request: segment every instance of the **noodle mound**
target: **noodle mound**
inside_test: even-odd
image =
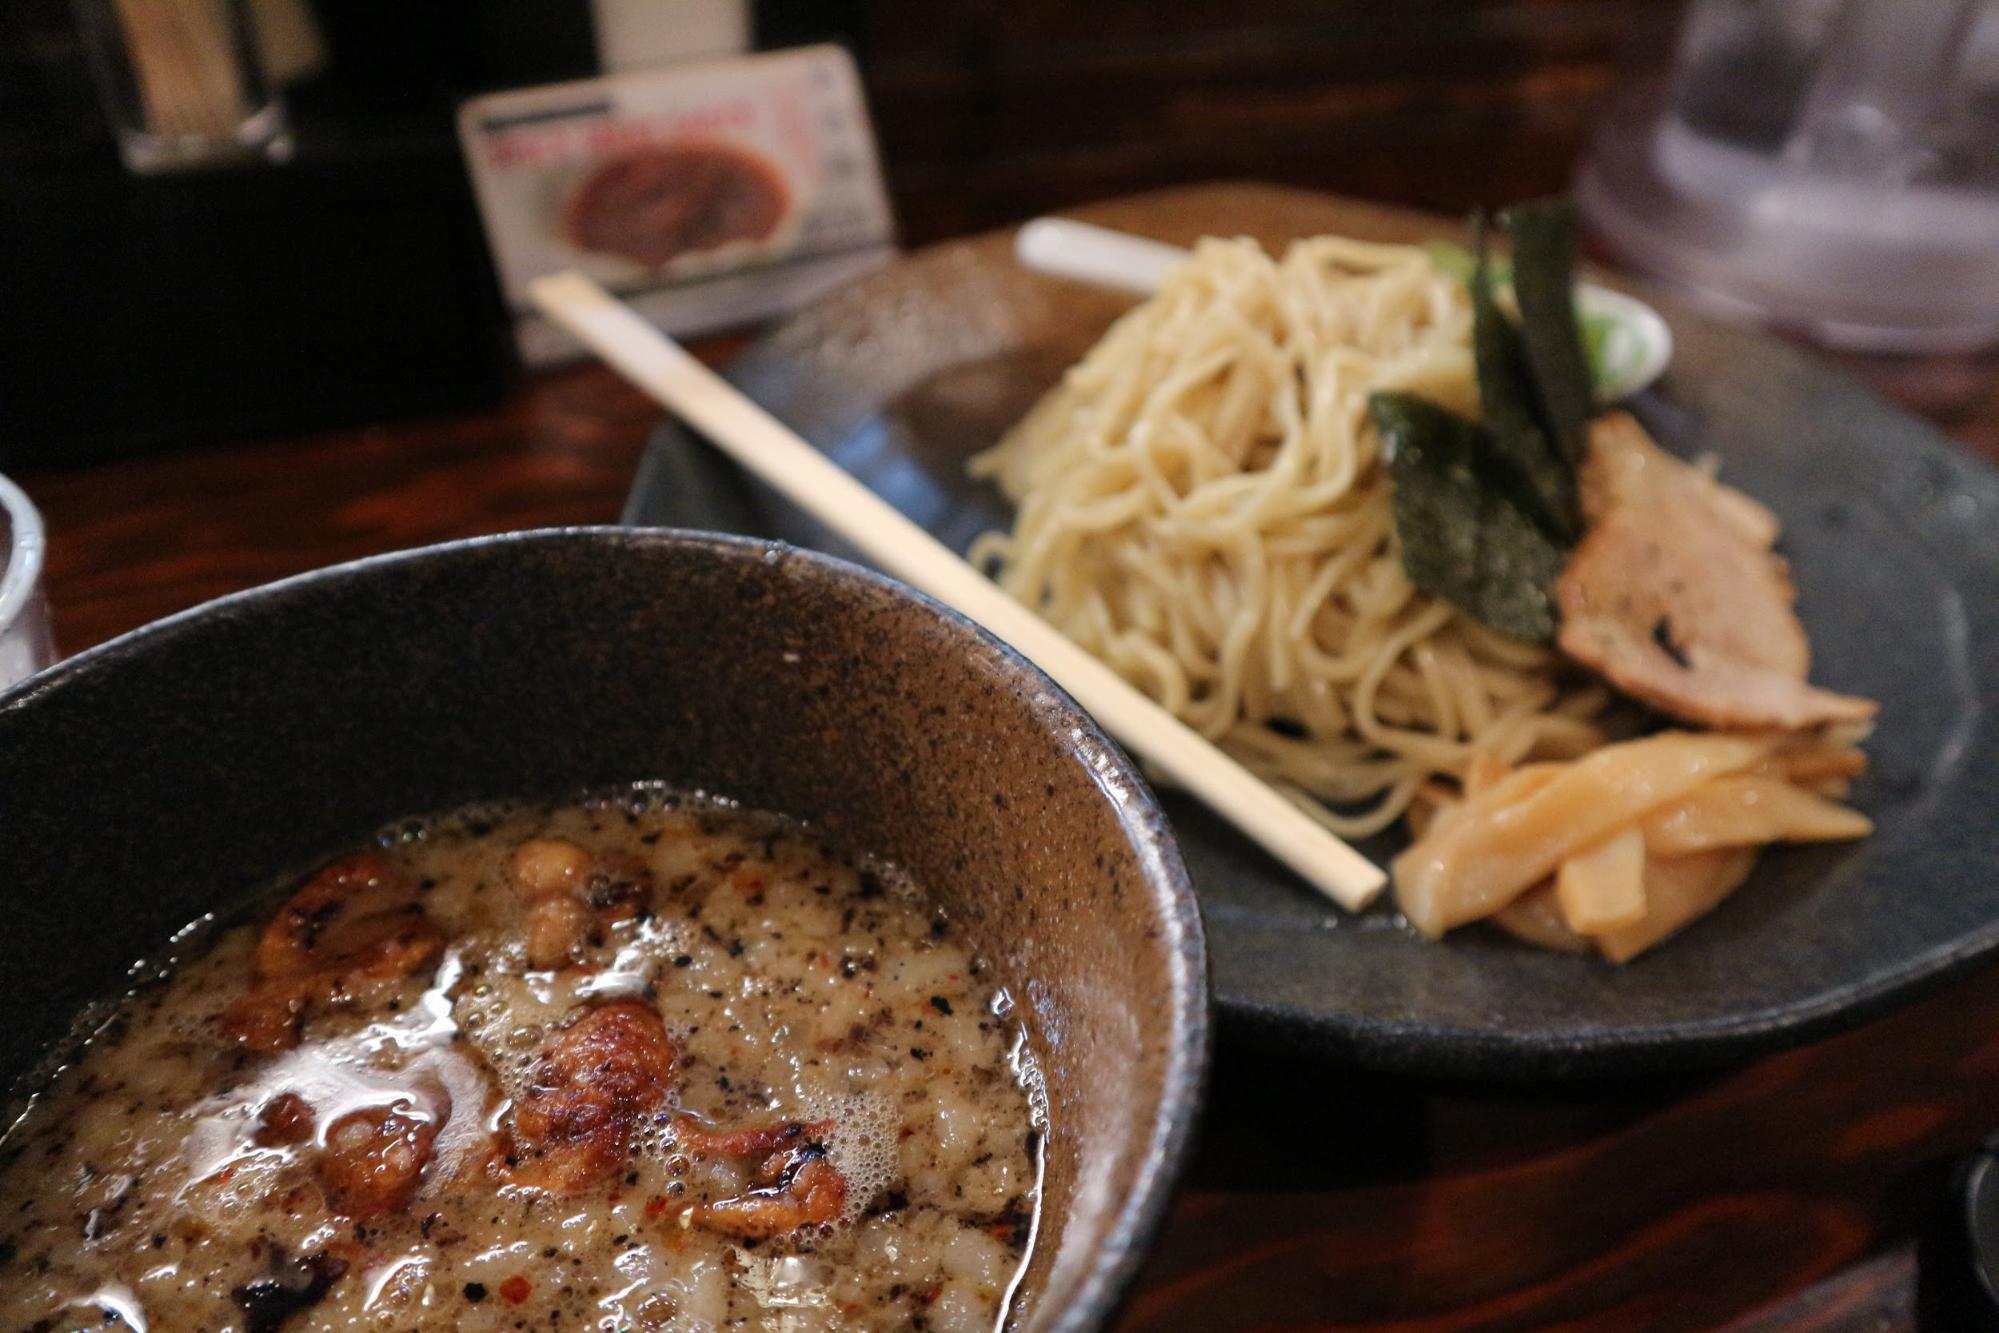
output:
[[[1275,262],[1250,240],[1204,240],[1153,296],[1126,315],[996,447],[972,461],[975,474],[994,478],[1018,507],[1012,534],[986,534],[972,553],[1007,589],[1193,727],[1287,790],[1338,833],[1359,837],[1391,824],[1434,776],[1461,779],[1476,754],[1510,765],[1529,757],[1572,757],[1602,741],[1591,719],[1605,701],[1601,689],[1567,687],[1551,652],[1495,634],[1410,584],[1394,548],[1389,481],[1366,407],[1375,390],[1410,390],[1467,414],[1477,407],[1468,296],[1418,249],[1323,237],[1296,242]]]

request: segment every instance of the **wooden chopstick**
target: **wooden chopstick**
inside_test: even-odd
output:
[[[1128,747],[1196,796],[1318,889],[1351,911],[1365,906],[1385,885],[1385,873],[1303,811],[1000,588],[586,276],[569,271],[536,280],[529,293],[541,310],[729,456],[866,554],[881,568],[969,617],[1032,660]]]

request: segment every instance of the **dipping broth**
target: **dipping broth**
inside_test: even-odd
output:
[[[0,1327],[39,1330],[619,1329],[993,1329],[1034,1238],[1044,1099],[1008,998],[918,887],[885,870],[836,859],[783,821],[649,790],[559,807],[486,808],[408,825],[315,873],[287,897],[124,1000],[0,1142]]]

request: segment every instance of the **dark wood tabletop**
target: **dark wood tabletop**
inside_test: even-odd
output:
[[[1726,1072],[1665,1080],[1573,1085],[1455,1086],[1284,1060],[1223,1044],[1198,1155],[1123,1318],[1126,1329],[1764,1329],[1912,1329],[1913,1237],[1937,1205],[1944,1168],[1999,1125],[1999,967],[1989,967],[1862,1029]],[[44,511],[50,533],[47,587],[60,647],[73,653],[158,617],[235,590],[353,557],[485,532],[615,520],[658,410],[605,370],[589,366],[529,378],[492,411],[290,439],[251,442],[18,478]],[[1999,458],[1999,365],[1991,359],[1857,367],[1973,447]],[[741,340],[713,339],[698,348],[711,362],[727,358]]]

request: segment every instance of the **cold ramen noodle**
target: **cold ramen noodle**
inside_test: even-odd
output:
[[[906,1328],[990,1331],[1001,1318],[1035,1230],[1042,1095],[1007,998],[918,889],[888,872],[835,859],[780,821],[649,792],[555,808],[482,810],[409,826],[314,873],[269,916],[219,935],[211,948],[129,999],[9,1132],[0,1176],[0,1328],[37,1330],[608,1329],[659,1330]]]

